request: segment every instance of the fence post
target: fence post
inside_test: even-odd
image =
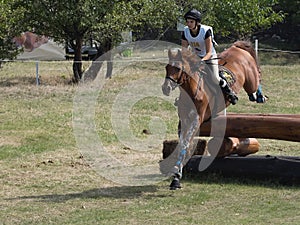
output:
[[[258,39],[255,39],[255,49],[256,57],[258,60]]]
[[[39,74],[39,63],[40,62],[36,61],[36,84],[38,87],[40,83]]]

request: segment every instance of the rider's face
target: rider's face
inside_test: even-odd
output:
[[[186,23],[190,30],[191,29],[192,30],[196,28],[196,21],[192,19],[188,19],[187,18]]]

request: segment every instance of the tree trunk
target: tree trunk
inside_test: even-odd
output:
[[[82,44],[83,40],[82,38],[78,38],[77,40],[76,38],[76,42],[74,50],[74,54],[73,69],[73,83],[77,83],[81,80],[83,72],[82,69],[82,51],[81,53],[82,48]]]
[[[106,78],[110,78],[112,77],[113,63],[113,58],[111,50],[113,46],[112,45],[112,38],[111,40],[110,38],[106,40],[103,46],[103,50],[105,55],[105,59],[107,62],[107,67]]]
[[[97,54],[96,56],[92,63],[92,64],[85,73],[84,78],[85,81],[90,80],[94,80],[97,76],[97,75],[100,70],[102,66],[104,61],[108,62],[107,63],[107,67],[106,78],[111,78],[112,74],[113,66],[112,56],[113,57],[111,53],[112,45],[112,40],[110,39],[105,40],[107,41],[102,42],[100,48],[99,46]]]
[[[112,77],[113,63],[112,59],[112,55],[111,51],[107,52],[106,55],[107,67],[106,78],[110,78]]]

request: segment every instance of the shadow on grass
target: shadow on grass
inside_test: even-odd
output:
[[[94,199],[106,197],[107,198],[111,198],[120,199],[124,198],[128,199],[132,199],[140,197],[143,193],[153,193],[157,191],[158,187],[153,185],[151,186],[120,186],[101,188],[97,188],[76,193],[60,194],[38,195],[25,196],[21,196],[13,198],[8,198],[4,200],[34,200],[42,202],[53,202],[62,203],[72,199],[83,198],[81,199],[86,199],[90,198]]]
[[[156,194],[162,186],[156,185],[149,186],[119,186],[100,188],[96,188],[88,190],[82,192],[62,194],[35,195],[21,196],[13,198],[7,198],[4,200],[10,201],[27,200],[41,202],[46,202],[63,203],[73,199],[93,199],[102,198],[125,199],[133,199],[138,198],[146,194],[149,198],[153,198],[157,197],[161,198],[170,196],[175,192],[170,190],[170,191],[163,194]],[[193,184],[217,184],[224,185],[228,184],[233,185],[243,185],[250,186],[265,187],[277,189],[281,187],[290,188],[298,190],[300,189],[300,183],[288,182],[282,182],[276,179],[267,178],[265,179],[230,176],[225,176],[221,174],[215,173],[205,173],[198,175],[186,173],[181,181],[183,186],[188,183]],[[166,191],[168,188],[166,185]]]
[[[0,83],[0,87],[10,87],[22,85],[35,85],[36,83],[36,78],[34,77],[15,77],[11,78],[8,78],[4,80],[1,80]]]
[[[13,87],[17,86],[24,85],[30,86],[37,85],[37,82],[36,77],[32,76],[33,77],[28,77],[25,76],[21,77],[13,77],[7,78],[4,80],[0,80],[0,87]],[[70,79],[69,78],[61,77],[39,77],[38,85],[49,85],[53,86],[60,85],[70,85],[72,84]]]

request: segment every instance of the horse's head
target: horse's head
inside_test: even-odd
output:
[[[205,84],[204,80],[204,76],[207,76],[207,70],[205,65],[198,56],[194,53],[188,50],[183,49],[183,51],[177,49],[168,51],[169,64],[166,67],[166,75],[164,84],[162,86],[162,90],[164,94],[168,96],[172,90],[179,86],[180,86],[180,94],[178,102],[178,111],[182,118],[185,117],[186,113],[185,111],[189,111],[195,107],[199,114],[200,121],[203,121],[209,117],[209,110],[207,110],[208,103],[209,101]]]
[[[182,53],[180,49],[169,49],[168,54],[169,61],[166,67],[166,75],[164,84],[162,86],[162,90],[164,94],[168,96],[170,94],[171,90],[173,90],[178,86],[182,84],[183,80],[184,67],[183,64]]]
[[[179,86],[184,86],[185,83],[188,82],[190,87],[185,90],[191,89],[191,92],[196,91],[193,89],[197,89],[202,88],[198,85],[200,85],[199,76],[195,76],[195,74],[199,74],[204,71],[199,71],[200,66],[202,62],[200,58],[194,53],[187,50],[174,49],[170,49],[168,52],[169,61],[166,67],[166,75],[164,84],[162,86],[162,90],[164,94],[168,96],[172,90]]]

